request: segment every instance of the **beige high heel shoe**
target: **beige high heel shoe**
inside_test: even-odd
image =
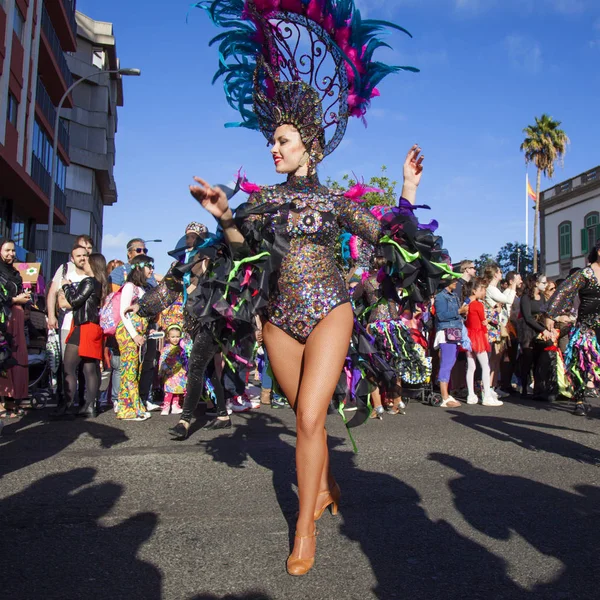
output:
[[[334,482],[334,486],[330,489],[319,492],[318,497],[324,497],[321,505],[315,510],[314,519],[316,521],[320,519],[326,509],[331,505],[331,513],[333,516],[337,515],[339,504],[341,497],[341,491],[337,482]]]
[[[294,558],[290,555],[287,560],[286,566],[288,574],[295,576],[301,576],[306,574],[313,567],[315,560],[314,553],[313,556],[306,558]],[[299,554],[302,554],[303,544],[304,546],[303,540],[311,539],[316,537],[317,533],[316,526],[313,534],[308,536],[299,536],[296,531],[295,538],[296,540],[300,540],[300,547],[298,548]],[[315,545],[315,553],[316,551],[316,543]]]

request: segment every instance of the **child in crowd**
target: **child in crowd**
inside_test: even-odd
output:
[[[479,400],[474,390],[474,380],[476,367],[475,358],[477,358],[482,370],[483,395],[482,402],[483,406],[501,406],[502,402],[493,397],[490,392],[490,368],[488,354],[490,350],[490,344],[488,338],[487,322],[485,318],[484,307],[482,301],[486,295],[486,286],[482,279],[475,279],[465,285],[469,297],[468,312],[465,324],[472,347],[472,351],[467,352],[467,385],[468,391],[467,404],[477,404]]]
[[[169,326],[166,332],[165,346],[161,354],[159,365],[159,375],[163,383],[164,393],[164,398],[161,409],[161,415],[176,414],[182,414],[182,402],[187,386],[188,356],[185,342],[182,338],[182,330],[181,326],[174,324]]]

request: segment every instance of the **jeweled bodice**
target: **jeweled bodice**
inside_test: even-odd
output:
[[[292,177],[284,184],[262,188],[260,192],[252,194],[249,200],[249,207],[263,212],[249,216],[250,220],[262,219],[261,227],[282,236],[290,245],[281,262],[276,295],[270,299],[269,318],[294,319],[300,323],[296,329],[303,330],[302,324],[315,323],[326,315],[329,310],[349,298],[344,279],[335,261],[335,244],[343,228],[374,244],[382,234],[379,221],[360,205],[321,185],[316,176]]]

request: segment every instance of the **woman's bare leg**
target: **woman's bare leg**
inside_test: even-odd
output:
[[[322,476],[326,464],[327,450],[325,423],[328,407],[339,379],[348,350],[353,323],[353,313],[349,303],[336,308],[318,324],[309,337],[305,346],[303,370],[296,404],[297,428],[296,463],[297,470],[300,508],[296,529],[299,536],[311,536],[314,531],[314,513]],[[297,557],[295,548],[291,556]]]
[[[305,346],[268,321],[263,327],[263,338],[275,378],[283,393],[288,400],[292,408],[296,413],[296,402],[301,382]],[[329,490],[334,480],[329,471],[329,458],[327,453],[322,473],[320,491]],[[323,434],[326,441],[327,434],[324,428]]]

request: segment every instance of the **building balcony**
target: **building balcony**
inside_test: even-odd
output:
[[[44,49],[40,53],[40,72],[47,75],[44,79],[48,88],[48,92],[53,101],[53,104],[57,105],[65,91],[70,87],[73,82],[73,78],[67,63],[60,40],[55,30],[45,5],[42,10],[42,39],[44,43],[40,45]],[[72,102],[68,97],[64,105],[72,108]]]
[[[32,153],[32,161],[31,178],[48,198],[49,200],[51,185],[51,177],[50,175],[40,160]],[[66,194],[55,183],[55,210],[57,210],[64,215],[66,210]]]
[[[38,77],[36,96],[36,101],[50,128],[49,134],[53,134],[57,113],[56,109],[42,81]],[[58,141],[62,148],[66,157],[68,157],[70,142],[70,136],[63,119],[60,118],[58,134]]]
[[[77,27],[75,15],[75,0],[53,0],[45,3],[48,13],[51,18],[58,36],[59,36],[63,50],[68,51],[76,51],[76,37]]]

